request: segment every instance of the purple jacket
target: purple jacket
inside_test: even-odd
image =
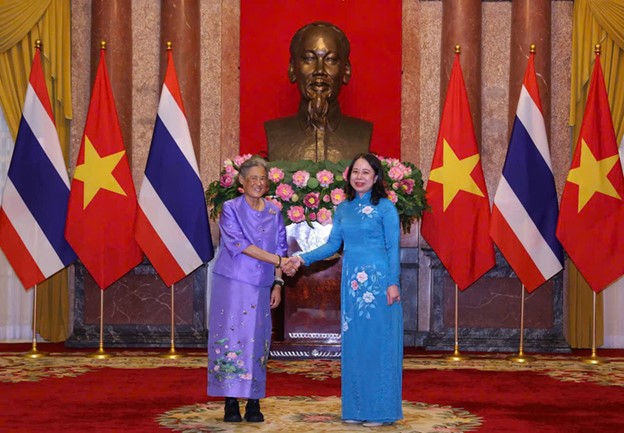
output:
[[[266,251],[283,256],[287,251],[286,233],[283,218],[279,209],[272,203],[265,201],[265,207],[263,211],[257,211],[251,208],[242,195],[224,203],[219,223],[221,237],[219,253],[214,266],[214,273],[236,280],[259,286],[270,286],[274,280],[275,268],[273,264],[260,261],[241,253],[249,246],[254,245]]]

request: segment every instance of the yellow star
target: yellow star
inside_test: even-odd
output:
[[[84,210],[93,199],[100,189],[104,189],[126,196],[125,192],[112,173],[112,172],[126,152],[122,151],[103,157],[100,156],[87,136],[85,138],[85,146],[84,163],[75,168],[74,178],[84,182],[84,195],[83,208]]]
[[[595,157],[584,139],[581,139],[581,150],[580,165],[576,168],[570,170],[567,180],[579,186],[578,209],[579,213],[597,191],[617,199],[621,198],[614,186],[607,177],[613,167],[619,160],[618,153],[598,161]]]
[[[429,181],[434,181],[443,185],[443,211],[445,211],[457,194],[461,190],[483,197],[483,193],[470,174],[479,161],[479,154],[477,153],[461,160],[457,156],[446,140],[447,139],[443,139],[443,165],[430,171]]]

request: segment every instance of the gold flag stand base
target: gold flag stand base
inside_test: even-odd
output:
[[[596,299],[597,295],[595,291],[592,291],[593,297],[592,322],[592,339],[591,356],[586,358],[581,358],[581,361],[586,364],[593,365],[599,365],[604,364],[609,362],[607,359],[597,356],[596,349]]]
[[[507,360],[511,362],[518,363],[528,363],[533,362],[537,359],[536,358],[532,356],[526,355],[522,352],[518,352],[520,353],[506,357]]]
[[[586,364],[593,365],[599,365],[608,363],[610,362],[606,359],[598,356],[594,353],[589,357],[585,358],[581,358],[581,361]]]
[[[36,347],[34,345],[31,350],[23,354],[22,353],[22,357],[32,359],[37,359],[42,358],[48,356],[47,352],[38,351]]]
[[[459,362],[467,360],[471,359],[470,358],[470,356],[464,355],[461,354],[457,348],[456,348],[453,353],[452,355],[445,356],[445,360],[446,360],[450,362]]]
[[[186,357],[186,353],[177,352],[174,347],[170,347],[172,348],[167,352],[159,355],[160,358],[173,359],[177,359],[181,358]]]
[[[101,346],[96,352],[88,354],[87,356],[88,358],[97,359],[108,359],[116,356],[116,354],[115,353],[105,352],[103,348]]]

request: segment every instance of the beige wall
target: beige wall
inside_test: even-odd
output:
[[[201,130],[200,171],[204,186],[218,177],[221,162],[224,158],[234,156],[238,149],[238,66],[239,2],[235,0],[201,0]],[[430,166],[439,123],[440,59],[442,1],[403,0],[403,51],[404,65],[402,106],[402,158],[417,163],[426,179]],[[492,1],[483,3],[482,100],[482,139],[481,148],[488,191],[492,199],[502,167],[508,142],[508,105],[518,101],[508,101],[509,58],[511,2]],[[153,0],[132,0],[133,42],[133,119],[132,172],[138,189],[147,157],[160,93],[159,62],[160,2]],[[570,161],[570,134],[567,117],[569,100],[573,1],[553,1],[552,6],[552,28],[551,151],[558,191],[561,192]],[[72,127],[72,154],[70,161],[74,164],[84,126],[90,91],[90,36],[91,2],[87,0],[72,0],[73,69],[72,73],[74,116]]]

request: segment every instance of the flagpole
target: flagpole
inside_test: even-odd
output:
[[[458,298],[459,290],[457,284],[455,284],[455,325],[454,334],[455,332],[454,350],[453,354],[445,357],[446,360],[456,362],[466,360],[471,358],[469,356],[463,355],[459,352],[458,335]]]
[[[99,347],[97,351],[86,356],[90,358],[101,359],[105,359],[116,356],[115,353],[105,352],[103,346],[103,329],[104,325],[103,320],[104,311],[103,307],[104,303],[104,290],[100,290],[101,295],[100,300],[100,328]]]
[[[175,317],[174,298],[175,300],[174,291],[174,283],[171,286],[171,328],[170,345],[170,349],[168,352],[160,354],[159,357],[171,359],[177,359],[186,356],[184,353],[177,352],[175,349]]]
[[[517,355],[508,356],[507,359],[512,362],[523,363],[533,362],[536,358],[532,356],[525,355],[523,351],[524,345],[524,317],[525,295],[525,286],[521,283],[521,306],[520,329],[520,335],[519,350]]]
[[[603,364],[609,362],[604,358],[598,357],[596,353],[596,296],[597,298],[596,292],[592,290],[593,294],[593,300],[592,323],[592,353],[590,357],[584,358],[581,361],[587,364],[596,365]]]
[[[47,356],[49,354],[46,352],[38,351],[37,346],[36,338],[37,334],[36,317],[37,319],[37,284],[34,285],[33,302],[33,308],[32,331],[33,331],[32,346],[31,350],[21,355],[26,358],[35,359]]]

